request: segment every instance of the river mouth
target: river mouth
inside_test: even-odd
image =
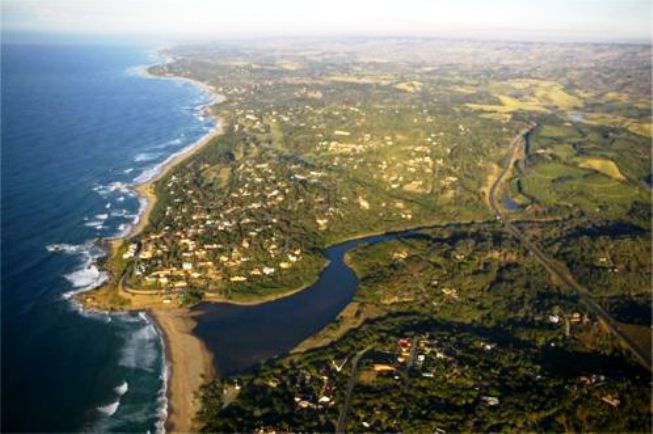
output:
[[[321,272],[317,282],[306,289],[284,298],[257,305],[244,306],[224,303],[201,303],[194,309],[197,325],[193,332],[213,354],[215,368],[220,376],[229,376],[241,372],[264,361],[287,353],[298,344],[307,338],[315,334],[334,320],[347,304],[352,301],[358,282],[356,275],[344,262],[344,256],[351,249],[362,244],[373,244],[394,239],[411,234],[414,230],[377,235],[345,242],[326,249],[324,253],[330,264]]]

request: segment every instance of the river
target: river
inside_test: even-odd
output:
[[[195,308],[199,313],[195,318],[198,323],[194,332],[213,353],[216,370],[222,376],[232,375],[268,359],[285,354],[305,339],[313,335],[333,321],[346,305],[352,301],[358,282],[356,275],[344,262],[344,256],[351,249],[364,243],[373,244],[394,239],[414,233],[414,230],[371,236],[346,242],[327,248],[324,253],[330,263],[321,273],[317,282],[304,290],[287,297],[258,305],[244,306],[222,303],[202,303]]]

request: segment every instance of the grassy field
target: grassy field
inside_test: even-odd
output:
[[[465,106],[475,110],[494,112],[500,114],[511,113],[519,111],[536,112],[548,112],[554,110],[567,110],[576,109],[583,106],[582,99],[566,90],[562,85],[554,81],[531,79],[515,79],[517,80],[498,81],[490,82],[486,87],[486,91],[498,99],[499,104],[485,104],[469,103]]]
[[[621,181],[625,181],[626,179],[621,172],[618,167],[613,161],[604,159],[592,158],[582,158],[578,160],[578,166],[582,168],[591,169],[604,174],[616,180]]]

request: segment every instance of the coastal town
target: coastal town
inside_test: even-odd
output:
[[[456,1],[412,0],[213,1],[209,0],[0,0],[2,200],[0,432],[321,434],[578,433],[653,434],[653,0]]]
[[[398,46],[332,47],[327,43],[319,53],[299,51],[292,43],[279,47],[253,46],[244,51],[215,48],[180,47],[169,53],[169,62],[149,68],[150,74],[198,81],[222,97],[208,112],[219,120],[221,132],[163,173],[149,188],[155,200],[141,228],[119,244],[107,264],[113,278],[103,289],[82,296],[87,306],[154,307],[156,316],[192,314],[192,324],[203,327],[209,302],[228,302],[250,307],[289,298],[319,281],[335,257],[329,253],[348,240],[362,238],[341,257],[355,275],[353,300],[316,334],[274,353],[223,377],[204,382],[197,401],[186,400],[188,408],[197,408],[195,424],[209,431],[379,431],[596,430],[608,426],[625,431],[641,428],[647,373],[618,342],[622,335],[645,353],[648,294],[642,292],[651,270],[643,265],[650,252],[643,241],[648,218],[646,180],[650,158],[640,152],[650,137],[643,112],[612,104],[615,114],[598,116],[593,106],[611,99],[605,80],[619,80],[619,61],[638,63],[642,54],[631,48],[609,51],[600,69],[602,79],[564,78],[543,60],[567,55],[561,46],[525,47],[536,61],[532,64],[503,51],[502,45],[484,46],[481,55],[473,43],[464,44],[452,67],[447,54],[416,40],[418,60],[406,59]],[[606,313],[589,309],[581,296],[551,276],[528,246],[502,229],[510,224],[541,245],[544,254],[570,265],[559,273],[574,273]],[[215,371],[222,370],[224,345],[217,337],[200,343],[190,332],[183,338],[215,357]],[[595,51],[585,46],[576,50],[580,71],[592,70]],[[623,97],[637,105],[644,78],[624,84]],[[520,72],[518,78],[502,70],[506,55]],[[601,315],[610,315],[622,334],[615,337]],[[572,360],[579,362],[566,374],[560,369]],[[488,55],[493,52],[505,57],[496,64]],[[494,72],[478,73],[481,61]],[[385,61],[367,61],[371,52]],[[627,291],[622,282],[634,283]]]

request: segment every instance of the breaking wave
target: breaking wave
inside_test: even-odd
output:
[[[70,298],[73,294],[89,290],[99,286],[107,280],[108,276],[106,272],[100,270],[96,265],[96,260],[106,255],[105,251],[92,242],[88,242],[83,244],[77,245],[62,243],[48,245],[46,248],[49,252],[56,252],[80,256],[82,260],[80,265],[74,270],[64,276],[72,285],[74,289],[63,294],[63,298]]]
[[[153,324],[148,320],[144,326],[124,337],[126,341],[121,351],[119,362],[120,366],[148,371],[153,371],[158,354],[157,342],[159,338],[158,332]]]
[[[116,192],[127,195],[133,196],[135,194],[130,185],[123,182],[117,181],[104,185],[97,185],[92,189],[99,194],[104,197]]]
[[[107,416],[111,416],[116,413],[118,409],[120,404],[120,400],[118,398],[117,400],[109,404],[102,406],[98,406],[97,409],[99,412]]]
[[[150,153],[144,152],[146,153],[140,153],[135,156],[134,159],[135,162],[144,162],[151,161],[159,157],[160,155],[161,154],[154,153]]]
[[[114,392],[120,396],[124,395],[128,390],[128,385],[127,381],[123,381],[120,385],[115,387],[114,390]]]
[[[165,339],[164,341],[163,337],[159,331],[159,336],[161,348],[162,370],[160,377],[162,381],[162,386],[159,392],[157,401],[159,405],[158,414],[158,421],[155,423],[156,433],[165,433],[165,425],[168,415],[168,400],[167,395],[169,375],[169,371],[168,362],[166,358]]]

